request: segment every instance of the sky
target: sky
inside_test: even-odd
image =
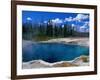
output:
[[[48,23],[46,22],[50,20],[55,24],[62,24],[62,27],[64,23],[65,24],[66,23],[71,25],[71,26],[76,28],[78,30],[76,31],[83,32],[89,32],[89,14],[87,13],[88,14],[80,13],[69,13],[55,12],[47,12],[33,11],[22,11],[22,22],[24,23],[28,22],[37,23],[45,23],[43,24]]]

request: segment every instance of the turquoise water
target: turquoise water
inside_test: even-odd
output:
[[[75,58],[80,56],[83,55],[89,55],[89,48],[87,47],[85,47],[77,45],[64,44],[56,43],[40,43],[36,44],[31,44],[27,46],[23,47],[22,52],[23,62],[31,61],[32,60],[36,60],[40,59],[50,63],[61,61],[67,61],[75,59]]]

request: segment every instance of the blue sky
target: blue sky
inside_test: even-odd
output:
[[[32,11],[22,11],[22,22],[25,23],[28,21],[32,22],[33,23],[47,23],[48,20],[53,20],[51,21],[55,24],[62,24],[63,25],[65,23],[69,24],[76,28],[78,30],[76,31],[85,32],[89,32],[89,14],[87,13],[88,14],[78,13],[68,13],[54,12],[46,12]]]

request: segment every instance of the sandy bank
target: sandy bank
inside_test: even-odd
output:
[[[61,38],[53,39],[46,41],[41,41],[39,42],[46,43],[57,43],[70,44],[84,46],[89,46],[89,38],[78,37],[76,38]]]
[[[89,38],[79,37],[73,37],[75,38],[71,37],[73,38],[60,38],[52,39],[45,41],[37,41],[39,42],[33,41],[24,40],[22,41],[23,45],[21,46],[25,47],[23,46],[27,46],[31,44],[40,43],[56,43],[69,44],[76,45],[85,46],[89,47]]]

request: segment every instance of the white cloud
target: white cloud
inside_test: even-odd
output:
[[[89,26],[89,22],[87,20],[84,24],[85,26]]]
[[[79,30],[81,32],[85,32],[86,28],[85,26],[81,26]]]
[[[56,24],[57,23],[63,23],[63,21],[61,19],[57,18],[55,19],[53,19],[52,22]]]
[[[72,27],[76,26],[74,25],[76,24],[72,24]]]
[[[33,20],[29,17],[27,17],[27,20]]]
[[[89,22],[85,22],[83,26],[80,26],[80,27],[79,31],[84,32],[89,32]]]
[[[89,29],[86,29],[86,32],[89,32]]]
[[[44,23],[47,23],[47,21],[44,21]]]
[[[64,27],[64,25],[61,26]]]
[[[67,22],[73,21],[73,18],[71,17],[67,18],[65,18],[65,21],[69,21]]]
[[[72,19],[75,21],[79,21],[84,20],[89,18],[89,16],[88,15],[80,14],[76,14],[78,15],[74,18]]]
[[[86,28],[86,26],[82,25],[84,26],[79,27],[82,29]]]
[[[77,14],[77,16],[73,18],[74,17],[69,16],[71,17],[65,18],[64,22],[65,21],[66,23],[66,21],[70,22],[73,21],[77,21],[81,22],[81,20],[84,20],[89,18],[89,16],[84,14]]]

